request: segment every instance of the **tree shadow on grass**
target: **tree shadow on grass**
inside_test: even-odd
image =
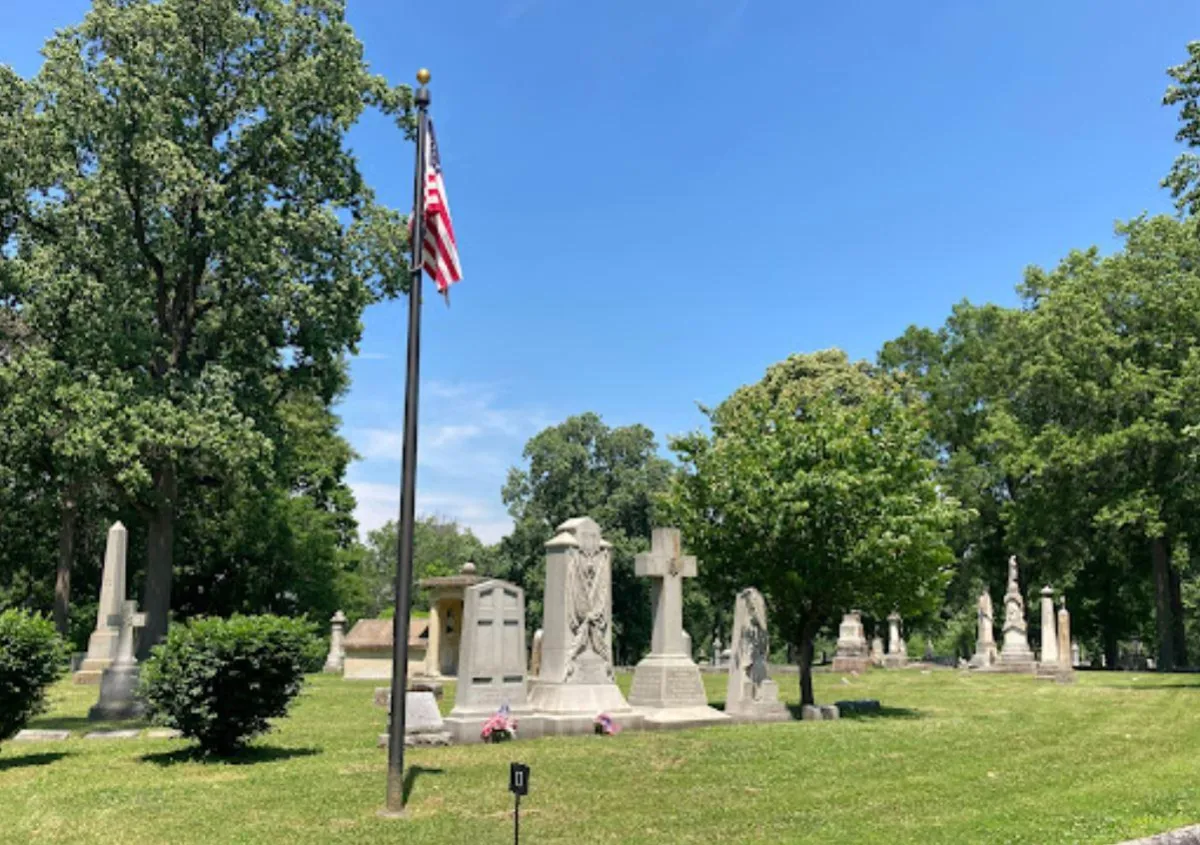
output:
[[[418,777],[424,775],[439,775],[444,773],[443,769],[417,766],[411,766],[404,775],[403,784],[403,802],[407,804],[415,783]]]
[[[864,720],[887,719],[919,719],[925,717],[920,711],[908,708],[882,706],[876,711],[860,711],[842,710],[839,714],[839,719]],[[797,704],[787,704],[788,708],[794,719],[798,721],[802,719],[802,706]]]
[[[273,746],[250,746],[230,755],[205,754],[198,746],[190,746],[174,751],[143,755],[140,761],[164,767],[184,763],[195,763],[237,765],[250,765],[273,762],[317,755],[323,749],[310,747],[284,748]]]
[[[44,752],[42,753],[27,754],[17,757],[6,758],[0,759],[0,772],[12,769],[27,767],[48,765],[69,756],[70,752]]]

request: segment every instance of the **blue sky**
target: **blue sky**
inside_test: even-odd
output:
[[[1114,220],[1171,208],[1158,184],[1177,152],[1174,113],[1160,105],[1168,66],[1182,60],[1187,40],[1200,38],[1200,9],[1185,2],[790,2],[786,0],[612,0],[590,3],[569,0],[349,0],[349,11],[374,69],[395,81],[411,81],[417,66],[430,66],[435,120],[465,273],[448,310],[431,294],[425,307],[418,511],[458,518],[490,542],[509,528],[499,489],[531,434],[574,413],[594,409],[610,424],[645,423],[663,439],[702,425],[696,402],[714,404],[788,354],[836,346],[866,358],[910,324],[938,325],[958,299],[1015,303],[1014,287],[1028,264],[1051,264],[1073,247],[1111,246]],[[352,390],[340,407],[346,435],[364,457],[350,472],[364,528],[375,528],[397,512],[406,306],[398,301],[370,308]],[[4,5],[0,58],[27,75],[37,69],[37,49],[54,28],[79,20],[87,4],[81,0]],[[368,118],[351,139],[382,199],[404,210],[410,206],[412,151],[383,120]]]

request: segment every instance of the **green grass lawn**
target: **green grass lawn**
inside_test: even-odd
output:
[[[818,701],[876,696],[885,704],[886,715],[829,722],[730,726],[669,733],[634,733],[412,750],[407,759],[414,772],[407,820],[377,819],[384,793],[385,752],[374,747],[386,715],[371,703],[373,683],[315,676],[290,716],[237,762],[196,762],[179,740],[70,741],[0,745],[0,843],[287,843],[500,843],[512,841],[511,798],[506,791],[508,763],[516,759],[532,766],[531,793],[522,806],[522,840],[529,843],[707,843],[711,842],[848,843],[1108,843],[1200,821],[1200,676],[1086,673],[1071,687],[1020,677],[905,670],[872,672],[845,685],[837,675],[817,675]],[[85,715],[98,690],[63,683],[52,690],[53,709],[30,727],[88,730]],[[798,701],[796,676],[778,677],[785,698]],[[706,676],[712,700],[723,699],[723,676]]]

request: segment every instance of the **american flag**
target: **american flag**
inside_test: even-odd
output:
[[[461,280],[461,271],[450,211],[432,121],[429,121],[426,134],[425,163],[425,186],[424,209],[425,229],[422,256],[422,265],[435,282],[440,293],[448,296],[448,286]]]

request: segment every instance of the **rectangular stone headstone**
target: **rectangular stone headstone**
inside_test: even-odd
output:
[[[24,729],[18,732],[13,738],[13,742],[63,741],[70,738],[70,731],[63,730]]]

